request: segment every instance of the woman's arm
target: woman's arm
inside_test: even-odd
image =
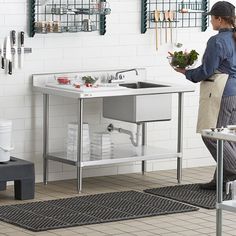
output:
[[[218,37],[213,36],[208,40],[207,47],[204,54],[202,62],[202,65],[198,67],[195,69],[189,70],[181,69],[177,69],[178,72],[185,74],[186,78],[191,81],[195,83],[208,79],[218,68],[222,61],[224,57],[224,52],[222,44],[217,38]]]

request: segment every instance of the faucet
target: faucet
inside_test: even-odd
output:
[[[115,77],[116,80],[118,80],[118,75],[125,72],[135,71],[137,76],[138,74],[138,73],[137,69],[133,68],[134,69],[130,69],[116,72]],[[121,77],[121,79],[122,79],[122,78]]]

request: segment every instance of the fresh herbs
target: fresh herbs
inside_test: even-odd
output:
[[[97,78],[93,78],[92,76],[84,76],[83,75],[82,80],[85,84],[94,84],[97,80]]]
[[[189,53],[181,51],[177,52],[177,51],[172,54],[171,57],[172,57],[171,64],[172,66],[180,68],[186,68],[188,66],[194,65],[192,64],[198,59],[198,55],[199,55],[195,50],[191,50]]]

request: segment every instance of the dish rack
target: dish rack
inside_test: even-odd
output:
[[[186,1],[182,0],[141,0],[141,33],[145,33],[149,29],[154,29],[157,23],[158,28],[186,28],[201,27],[201,31],[205,31],[208,27],[209,23],[206,13],[208,10],[209,0],[190,0]],[[158,19],[155,15],[155,11],[158,11],[158,14],[163,15],[163,17]],[[168,13],[166,18],[166,12],[170,12],[171,12],[172,18],[168,17]]]
[[[110,14],[111,10],[109,4],[106,0],[31,0],[29,10],[30,8],[30,26],[29,33],[30,37],[34,37],[35,33],[44,34],[50,33],[81,32],[86,32],[99,31],[100,35],[104,35],[106,32],[106,15]]]

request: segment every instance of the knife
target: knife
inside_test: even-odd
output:
[[[9,73],[11,76],[12,72],[12,62],[11,58],[12,60],[11,55],[12,57],[11,51],[11,47],[10,36],[7,36],[6,45],[6,62],[8,71],[8,75]]]
[[[24,60],[24,33],[22,30],[20,33],[20,49],[21,47],[20,54],[21,52],[20,57],[20,68],[23,68]]]
[[[12,47],[14,48],[13,61],[13,66],[16,70],[18,67],[18,54],[16,40],[16,32],[17,31],[13,30],[11,32],[11,37]]]
[[[1,48],[1,68],[4,69],[4,43],[2,43]]]

